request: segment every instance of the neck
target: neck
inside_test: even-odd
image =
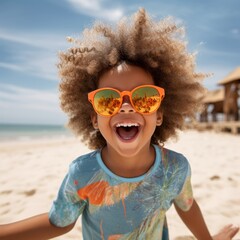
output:
[[[115,174],[122,177],[131,178],[140,176],[146,173],[151,167],[154,163],[155,159],[155,152],[154,147],[149,144],[143,148],[137,153],[133,155],[129,156],[120,154],[114,149],[107,145],[102,151],[102,159],[105,165]]]

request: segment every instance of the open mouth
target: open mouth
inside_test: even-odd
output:
[[[140,124],[134,123],[120,123],[116,125],[116,132],[120,138],[126,141],[127,139],[128,141],[134,139],[137,135],[139,131],[140,126],[138,125]]]

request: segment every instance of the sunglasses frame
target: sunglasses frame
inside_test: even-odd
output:
[[[89,101],[92,105],[94,109],[97,114],[106,117],[110,117],[114,115],[118,112],[122,105],[124,96],[128,96],[130,100],[131,104],[131,105],[135,111],[139,113],[144,115],[148,115],[153,113],[157,111],[160,106],[163,99],[165,95],[165,90],[162,88],[155,85],[141,85],[137,87],[130,91],[122,91],[122,92],[116,89],[112,88],[100,88],[88,93],[88,99]],[[140,88],[145,88],[143,87],[148,87],[156,89],[159,94],[161,99],[160,100],[159,107],[155,110],[149,113],[143,113],[137,110],[132,101],[132,93]],[[120,97],[120,106],[118,110],[114,113],[110,115],[104,115],[98,112],[94,105],[94,98],[96,94],[103,90],[112,90],[118,93]]]

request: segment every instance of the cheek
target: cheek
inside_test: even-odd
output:
[[[154,133],[157,126],[157,116],[154,112],[154,115],[149,115],[145,117],[145,131],[146,131],[148,135],[153,135],[153,133]]]
[[[157,119],[158,119],[157,113],[153,113],[152,115],[147,115],[145,118],[147,124],[150,125],[155,128],[157,123]]]
[[[110,118],[105,117],[101,116],[98,115],[97,118],[98,126],[100,131],[103,132],[110,130]]]

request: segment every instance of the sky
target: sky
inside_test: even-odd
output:
[[[234,0],[180,0],[120,0],[116,1],[110,0],[7,0],[0,0],[0,123],[43,124],[66,124],[67,118],[60,108],[58,89],[59,79],[57,71],[58,53],[70,47],[65,37],[71,36],[78,37],[85,28],[90,27],[96,20],[114,24],[124,16],[130,16],[142,6],[156,21],[168,16],[173,16],[175,20],[185,26],[189,51],[197,53],[196,64],[196,72],[214,73],[212,77],[207,78],[204,82],[205,87],[211,90],[219,88],[218,83],[236,68],[240,66],[240,0]]]

